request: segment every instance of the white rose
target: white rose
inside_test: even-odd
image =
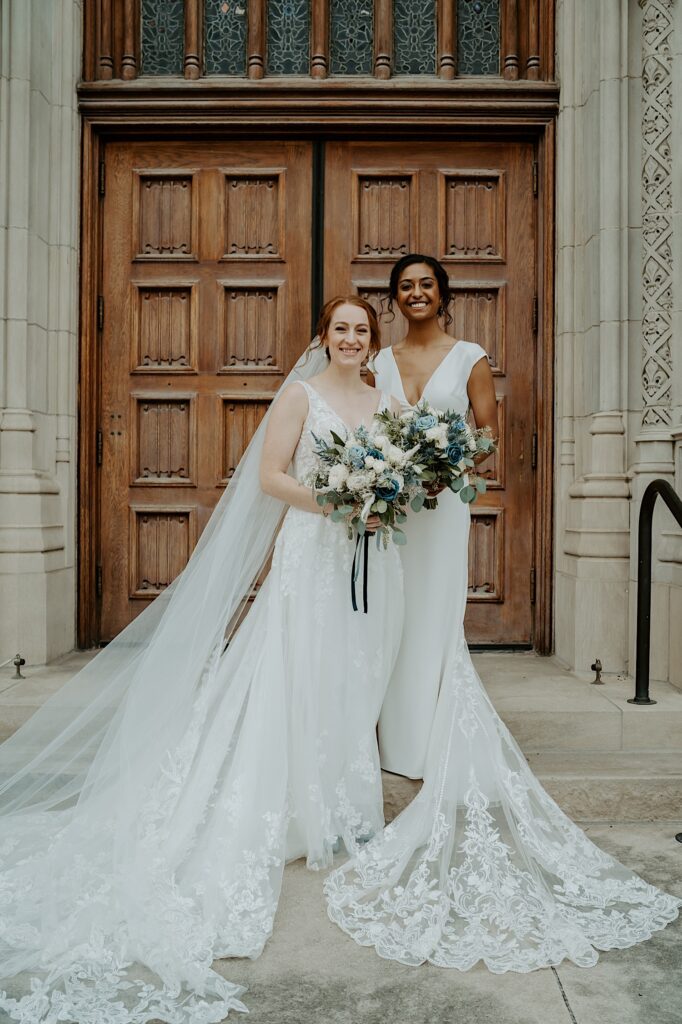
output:
[[[330,469],[328,478],[329,486],[334,490],[339,490],[343,487],[347,480],[349,475],[348,468],[342,464],[337,464]]]
[[[383,452],[390,443],[390,442],[387,436],[383,434],[378,434],[373,437],[372,442],[373,444],[378,450]]]
[[[434,441],[439,448],[443,448],[447,447],[448,439],[448,429],[447,424],[442,423],[425,431],[425,436],[427,440]]]
[[[405,453],[397,446],[390,444],[386,452],[388,461],[393,465],[401,467],[405,464]]]
[[[349,490],[354,493],[359,493],[371,485],[372,481],[372,475],[364,470],[360,470],[349,473],[346,483]]]

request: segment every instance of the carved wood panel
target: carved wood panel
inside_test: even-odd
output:
[[[196,397],[191,394],[182,395],[174,394],[172,400],[162,393],[139,394],[133,391],[131,398],[133,405],[130,418],[132,446],[131,457],[132,485],[196,486]]]
[[[490,508],[474,505],[472,509],[469,545],[468,580],[469,601],[501,603],[504,599],[504,553],[505,549],[504,530],[504,510],[500,508]]]
[[[500,443],[498,454],[485,465],[489,487],[480,507],[474,505],[470,541],[470,586],[466,625],[470,642],[530,643],[533,623],[530,586],[535,528],[533,458],[535,371],[533,304],[536,276],[536,220],[533,194],[532,147],[527,143],[483,142],[420,143],[416,162],[414,148],[402,143],[328,143],[325,199],[326,233],[335,240],[325,253],[325,280],[327,296],[350,288],[370,299],[377,309],[385,298],[391,266],[404,250],[436,255],[448,269],[453,297],[451,308],[453,323],[446,328],[455,338],[476,341],[487,351],[497,390]],[[383,344],[401,342],[406,325],[399,312],[393,321],[384,302],[382,320]]]
[[[251,172],[225,172],[225,238],[224,259],[284,259],[283,219],[284,205],[284,169],[267,174]]]
[[[416,199],[413,194],[413,175],[364,174],[355,176],[353,191],[353,219],[357,240],[356,259],[367,260],[384,260],[388,257],[398,258],[411,250],[415,232]]]
[[[102,582],[99,639],[109,640],[181,571],[275,390],[309,340],[307,326],[310,322],[311,146],[304,143],[264,142],[253,143],[149,142],[109,143],[106,152],[106,190],[103,207],[103,279],[104,319],[101,342],[99,422],[102,430],[98,554]]]
[[[197,217],[197,190],[192,173],[177,173],[163,170],[136,174],[135,200],[133,208],[133,236],[137,242],[136,261],[146,259],[171,261],[189,259],[196,259]]]
[[[223,281],[219,282],[223,288],[221,311],[221,334],[223,342],[223,363],[220,372],[228,374],[241,373],[263,373],[282,372],[282,354],[281,339],[284,326],[282,315],[286,303],[284,280],[269,282],[241,282],[237,285]]]
[[[144,282],[133,281],[133,305],[131,346],[132,358],[132,373],[197,373],[197,311],[196,280],[173,283],[166,281],[151,285]]]
[[[470,263],[487,262],[503,262],[505,257],[506,208],[504,171],[491,172],[472,169],[468,172],[439,172],[439,222],[442,233],[438,247],[444,262],[454,261]]]
[[[155,597],[165,589],[184,567],[196,542],[196,509],[192,507],[169,507],[130,505],[129,550],[129,595],[131,600],[148,599]]]
[[[269,403],[267,395],[260,398],[253,396],[247,399],[224,396],[222,402],[220,453],[221,457],[220,482],[225,483],[229,482],[250,440],[266,413]]]

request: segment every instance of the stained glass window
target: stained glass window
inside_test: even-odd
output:
[[[143,75],[179,75],[183,74],[184,52],[184,0],[141,0],[141,49],[142,53],[141,68]]]
[[[244,75],[246,71],[247,9],[247,0],[205,0],[204,15],[204,66],[206,75]]]
[[[330,9],[330,69],[332,74],[347,75],[371,75],[373,70],[373,0],[331,0]]]
[[[267,72],[272,75],[305,75],[309,74],[310,50],[310,0],[269,0],[267,7]]]
[[[436,74],[436,0],[394,0],[394,56],[395,74],[400,75],[413,75]]]
[[[457,49],[458,75],[500,75],[500,0],[457,0]]]

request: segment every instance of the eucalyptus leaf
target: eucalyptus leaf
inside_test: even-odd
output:
[[[424,492],[419,492],[412,500],[410,504],[413,511],[418,513],[423,507],[424,503],[426,499]]]
[[[386,501],[381,499],[374,504],[374,508],[377,513],[383,513],[387,511],[388,505]]]
[[[482,477],[477,477],[475,483],[476,488],[478,492],[482,494],[486,492],[487,486],[485,479],[481,478]]]
[[[405,534],[402,530],[395,528],[393,532],[393,540],[396,545],[400,546],[404,546],[407,542],[407,538]]]
[[[341,505],[338,510],[341,515],[345,516],[351,514],[354,510],[354,506],[350,505]]]
[[[456,493],[462,489],[464,485],[464,481],[462,477],[458,477],[453,481],[451,485],[451,489]]]
[[[330,517],[333,522],[337,523],[343,520],[344,517],[340,510],[341,509],[334,509],[331,513]]]
[[[467,503],[472,501],[476,494],[476,489],[469,484],[462,489],[460,497]]]

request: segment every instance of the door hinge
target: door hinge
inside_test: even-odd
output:
[[[101,599],[103,590],[103,574],[102,567],[99,563],[96,567],[95,575],[96,591],[96,596]]]
[[[530,570],[530,603],[534,605],[536,598],[536,571],[534,566]]]
[[[100,333],[103,329],[104,323],[104,297],[101,295],[97,295],[97,328]]]
[[[532,182],[533,196],[536,197],[538,196],[538,162],[533,160],[532,167]]]
[[[105,164],[104,160],[100,160],[98,170],[98,193],[101,198],[105,195]]]
[[[532,332],[534,335],[537,334],[538,328],[538,296],[534,294],[532,305]]]
[[[535,431],[532,436],[531,461],[531,468],[535,469],[537,465],[537,434]]]
[[[96,436],[96,462],[97,466],[101,466],[103,461],[103,432],[101,429],[97,429]]]

